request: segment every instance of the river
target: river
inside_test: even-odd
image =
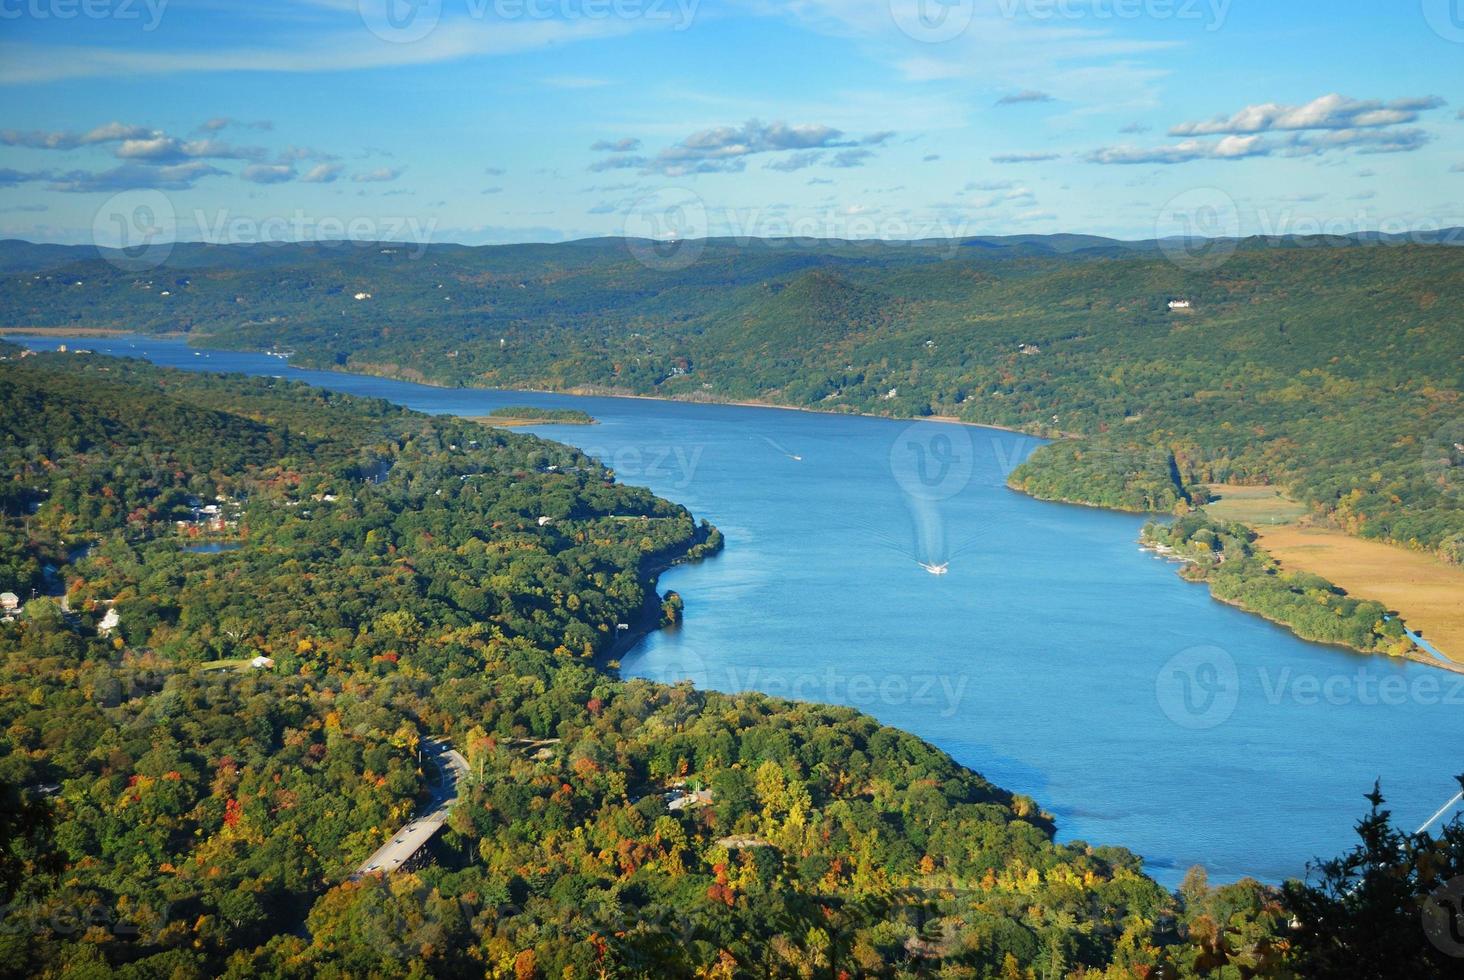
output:
[[[623,660],[624,674],[849,704],[931,741],[999,785],[1030,796],[1057,817],[1060,839],[1126,846],[1144,856],[1151,875],[1171,887],[1197,862],[1218,882],[1250,875],[1272,882],[1304,874],[1307,862],[1348,848],[1376,777],[1400,823],[1413,830],[1458,788],[1451,777],[1464,766],[1448,753],[1464,729],[1464,676],[1305,643],[1279,628],[1209,598],[1206,588],[1181,581],[1172,564],[1137,548],[1141,517],[1036,501],[1004,488],[1005,474],[1039,443],[1029,437],[991,429],[746,407],[439,388],[363,376],[299,370],[265,354],[195,350],[171,338],[12,338],[40,350],[66,344],[187,369],[278,375],[435,413],[478,415],[507,405],[583,408],[602,424],[529,429],[597,454],[626,482],[644,485],[720,526],[728,549],[709,562],[672,569],[660,581],[686,600],[685,625],[650,636]]]

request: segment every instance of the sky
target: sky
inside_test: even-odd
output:
[[[152,240],[265,241],[336,238],[481,243],[552,241],[607,235],[907,238],[1074,232],[1122,237],[1428,230],[1464,224],[1464,0],[366,0],[0,0],[0,238],[132,246]]]

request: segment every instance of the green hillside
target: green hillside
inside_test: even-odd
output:
[[[266,379],[189,375],[94,356],[46,355],[0,363],[0,454],[11,477],[0,519],[0,587],[43,593],[0,627],[0,894],[7,911],[0,952],[6,974],[103,976],[421,976],[546,975],[799,975],[838,962],[864,975],[990,975],[1044,967],[1147,970],[1164,961],[1188,976],[1200,956],[1279,963],[1280,894],[1250,882],[1168,896],[1123,849],[1054,843],[1052,818],[918,740],[849,709],[619,680],[599,662],[619,623],[656,619],[655,569],[716,550],[720,536],[679,507],[610,481],[600,467],[567,447]],[[420,740],[446,735],[473,772],[425,871],[351,880],[350,872],[428,797]],[[1220,908],[1242,938],[1213,945],[1204,923]],[[184,544],[223,537],[234,549],[194,554]],[[219,526],[197,514],[200,501],[219,501]],[[687,786],[696,806],[668,807]]]
[[[1458,449],[1464,354],[1464,250],[1441,244],[1366,244],[1354,239],[1244,240],[1214,269],[1170,261],[1162,243],[1120,243],[1071,235],[914,244],[711,240],[686,268],[649,267],[617,240],[497,248],[325,245],[228,248],[185,246],[166,268],[130,272],[95,259],[0,278],[0,323],[182,331],[216,346],[290,349],[296,362],[461,385],[583,388],[678,397],[762,400],[834,411],[950,416],[1085,441],[1044,448],[1012,477],[1014,485],[1040,496],[1162,512],[1192,501],[1201,482],[1274,483],[1348,531],[1464,559]],[[1189,300],[1189,310],[1170,311],[1170,299]]]

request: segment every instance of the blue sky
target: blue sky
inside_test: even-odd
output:
[[[250,0],[0,0],[0,236],[69,242],[136,243],[139,235],[227,241],[344,236],[468,242],[549,241],[596,235],[797,235],[894,238],[1073,231],[1133,238],[1176,233],[1292,233],[1464,226],[1464,0],[1272,2],[1253,0]]]

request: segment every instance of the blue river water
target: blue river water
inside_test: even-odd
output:
[[[123,338],[21,338],[37,350],[67,344],[182,368],[283,376],[350,393],[384,398],[425,412],[479,415],[506,404],[582,408],[601,421],[595,426],[539,426],[531,430],[589,451],[614,468],[622,482],[644,485],[719,525],[728,541],[722,556],[667,572],[660,582],[686,599],[685,624],[649,637],[623,660],[624,674],[853,705],[938,745],[997,784],[1032,797],[1057,818],[1060,838],[1125,846],[1144,856],[1151,875],[1173,887],[1189,866],[1203,863],[1217,882],[1251,875],[1272,882],[1305,874],[1307,862],[1350,847],[1365,793],[1378,777],[1398,821],[1412,830],[1449,798],[1464,764],[1453,752],[1464,729],[1464,676],[1306,643],[1271,624],[1210,599],[1206,588],[1181,581],[1172,563],[1137,548],[1138,516],[1033,501],[1004,487],[1005,475],[1039,443],[1028,437],[991,429],[743,407],[431,387],[376,378],[294,369],[276,356],[192,349],[176,339]]]

